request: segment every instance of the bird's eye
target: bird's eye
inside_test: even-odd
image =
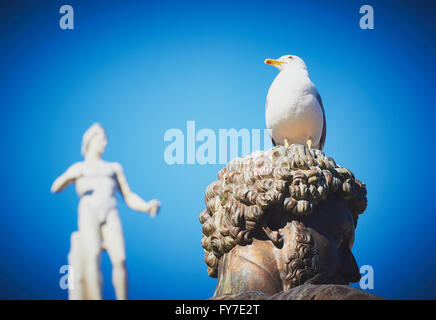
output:
[[[293,57],[291,56],[287,57],[290,59],[293,59]]]

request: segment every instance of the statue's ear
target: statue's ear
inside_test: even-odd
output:
[[[352,282],[357,282],[361,279],[361,275],[359,269],[359,268],[355,259],[354,256],[348,246],[344,245],[340,247],[340,258],[338,262],[339,268],[339,272],[347,281]]]

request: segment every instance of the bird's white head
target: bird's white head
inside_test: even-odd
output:
[[[269,59],[269,58],[265,60],[265,64],[271,65],[277,68],[281,71],[288,69],[302,69],[307,70],[307,68],[305,62],[299,57],[295,55],[285,55],[277,59]]]

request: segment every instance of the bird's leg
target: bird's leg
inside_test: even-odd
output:
[[[285,137],[284,142],[284,146],[287,148],[289,148],[289,143],[287,139]]]
[[[307,141],[307,145],[310,150],[312,146],[312,138],[310,137]]]

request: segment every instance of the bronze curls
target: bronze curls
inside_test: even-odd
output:
[[[260,232],[277,245],[281,242],[279,233],[270,229],[266,222],[266,215],[273,213],[288,216],[295,218],[310,215],[317,204],[333,193],[346,201],[356,223],[358,215],[364,212],[367,206],[366,189],[365,185],[355,178],[350,170],[338,166],[332,158],[328,157],[321,151],[294,144],[287,148],[283,146],[278,146],[266,151],[259,151],[242,158],[237,158],[231,161],[218,174],[218,180],[213,182],[207,187],[205,197],[206,209],[200,213],[200,219],[203,235],[201,242],[205,252],[205,261],[208,267],[208,274],[212,277],[216,277],[219,259],[237,245],[245,245],[251,243],[254,235]]]

